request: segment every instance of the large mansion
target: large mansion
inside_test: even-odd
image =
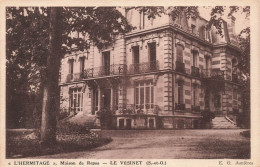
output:
[[[117,37],[114,43],[109,47],[100,50],[92,45],[89,49],[82,52],[74,50],[69,53],[62,59],[60,77],[61,109],[71,115],[81,114],[96,122],[102,112],[108,112],[111,116],[110,126],[115,129],[124,129],[191,128],[200,128],[202,117],[202,111],[209,111],[221,116],[242,112],[241,97],[238,71],[236,67],[240,53],[235,33],[235,18],[231,17],[223,21],[223,37],[216,33],[216,28],[207,29],[208,21],[199,16],[188,18],[183,14],[179,15],[174,21],[170,16],[166,14],[159,17],[149,19],[134,8],[125,8],[125,15],[130,24],[137,28],[128,33]]]

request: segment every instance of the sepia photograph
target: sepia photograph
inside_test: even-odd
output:
[[[5,91],[5,159],[14,160],[12,165],[39,165],[37,161],[19,161],[23,159],[63,159],[58,165],[75,165],[69,160],[86,158],[85,165],[101,165],[97,162],[90,159],[130,159],[119,165],[146,165],[134,159],[241,159],[235,165],[252,165],[251,156],[251,114],[250,83],[251,79],[250,64],[250,6],[179,6],[147,6],[150,4],[142,6],[31,6],[5,6],[5,62],[6,76]],[[166,161],[152,162],[152,165],[166,166]]]

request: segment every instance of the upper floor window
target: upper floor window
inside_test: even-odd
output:
[[[73,74],[74,64],[74,59],[70,59],[69,62],[69,74]]]
[[[205,40],[211,42],[211,32],[209,28],[208,29],[207,24],[204,28],[204,34]]]
[[[176,47],[177,61],[183,63],[183,47],[181,45],[177,45]]]
[[[150,67],[150,70],[156,70],[156,44],[157,43],[153,42],[148,44],[149,50],[149,59],[150,65],[149,63]]]
[[[137,82],[135,85],[135,101],[136,109],[140,108],[141,109],[152,109],[154,106],[154,90],[152,81],[143,81],[141,82]]]
[[[191,32],[194,33],[195,33],[196,26],[193,24],[191,24]]]
[[[149,56],[150,62],[156,61],[156,42],[153,42],[148,44],[149,52]]]
[[[105,71],[103,71],[105,75],[109,75],[110,73],[110,51],[105,51],[107,52],[102,52],[102,58],[103,70]]]
[[[197,61],[198,57],[198,52],[197,51],[193,51],[193,55],[192,60],[193,63],[191,64],[195,67],[197,67],[197,63],[198,59]]]
[[[234,57],[234,59],[232,59],[232,73],[235,74],[236,74],[237,70],[237,61]]]
[[[205,69],[208,70],[211,68],[211,60],[209,56],[205,56]]]
[[[177,24],[181,25],[181,13],[179,13],[177,17]]]
[[[79,62],[80,60],[80,72],[83,73],[85,69],[85,57],[80,57]]]
[[[133,63],[135,64],[139,64],[139,58],[140,60],[139,53],[139,46],[133,46],[132,49],[133,53],[132,51],[133,55]]]

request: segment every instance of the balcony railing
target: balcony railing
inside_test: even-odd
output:
[[[185,72],[185,64],[179,61],[176,61],[176,70],[175,68],[176,72],[186,73]]]
[[[200,77],[200,69],[198,67],[192,66],[191,69],[191,75],[196,77]]]
[[[92,68],[85,70],[84,75],[84,79],[91,78],[101,77],[105,76],[114,75],[122,75],[126,73],[126,69],[127,69],[125,64],[113,64],[115,65],[105,66],[104,66]]]
[[[201,73],[202,77],[202,78],[206,78],[220,80],[224,80],[224,71],[216,69],[203,69]]]
[[[84,73],[82,72],[83,73],[78,73],[68,74],[66,80],[66,82],[79,81],[83,79],[84,77]]]
[[[158,105],[153,105],[151,106],[153,107],[149,108],[144,109],[140,107],[141,108],[137,108],[136,105],[132,104],[119,104],[118,106],[118,110],[117,115],[157,115],[159,110],[159,109]]]
[[[67,77],[66,82],[79,81],[84,79],[93,78],[108,76],[113,75],[125,75],[127,70],[126,65],[122,64],[116,64],[114,65],[97,67],[93,68],[90,68],[83,71],[85,72],[80,73],[68,74]]]
[[[136,74],[143,73],[154,72],[159,70],[159,61],[152,61],[150,62],[141,63],[135,64],[131,64],[129,68],[129,74]]]

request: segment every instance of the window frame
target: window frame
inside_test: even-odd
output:
[[[76,88],[70,88],[69,97],[69,103],[70,111],[74,111],[74,113],[77,113],[83,111],[83,95],[84,95],[82,91],[82,87],[78,87]]]
[[[144,110],[150,109],[154,109],[154,88],[153,81],[151,80],[147,80],[145,81],[141,81],[135,82],[134,93],[134,97],[135,109],[146,109]]]

